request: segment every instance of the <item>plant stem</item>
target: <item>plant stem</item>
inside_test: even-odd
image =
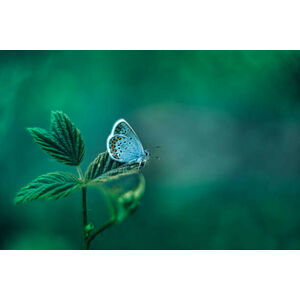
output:
[[[88,223],[87,214],[87,210],[86,195],[86,191],[87,193],[86,187],[83,187],[82,190],[82,215],[83,233],[83,249],[88,249],[87,240],[88,237],[86,233],[86,227]],[[80,166],[77,166],[77,169],[80,179],[83,179],[83,175]]]
[[[90,246],[90,244],[98,234],[99,234],[114,224],[116,221],[115,212],[114,214],[113,208],[110,207],[112,215],[110,219],[105,223],[91,232],[88,233],[86,230],[86,226],[88,225],[87,210],[87,204],[86,197],[87,191],[86,187],[82,187],[82,210],[83,230],[83,249],[88,250]],[[80,166],[77,166],[77,169],[80,179],[83,179],[83,175]]]
[[[80,179],[83,179],[83,176],[80,166],[77,166],[77,171]]]
[[[112,218],[102,225],[94,230],[89,236],[87,239],[86,243],[87,249],[88,249],[92,240],[99,234],[111,226],[116,222],[116,218],[114,217],[112,217]]]
[[[88,248],[87,242],[87,238],[86,227],[88,223],[87,216],[87,212],[86,195],[86,187],[85,187],[83,188],[82,189],[82,204],[83,228],[83,248],[87,250]]]

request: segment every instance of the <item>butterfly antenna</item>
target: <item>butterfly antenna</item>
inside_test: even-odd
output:
[[[162,147],[160,146],[153,146],[155,147],[150,147],[149,150],[152,151],[156,151],[154,150],[159,149]]]

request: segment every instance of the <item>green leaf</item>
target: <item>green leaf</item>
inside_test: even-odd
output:
[[[60,199],[65,197],[81,188],[83,184],[77,177],[70,173],[62,172],[55,172],[42,175],[37,178],[22,188],[18,193],[15,198],[15,203],[20,203],[29,202],[33,200],[42,199]]]
[[[132,164],[120,163],[110,158],[110,157],[107,151],[106,152],[99,154],[93,162],[89,166],[85,174],[85,180],[87,184],[94,184],[103,183],[108,181],[117,179],[121,177],[139,172],[139,171],[143,165],[136,164]]]
[[[124,177],[121,182],[115,181],[108,183],[110,184],[101,185],[101,189],[103,190],[105,195],[109,200],[111,204],[113,213],[115,217],[117,222],[121,222],[134,212],[137,208],[140,203],[139,200],[142,196],[144,192],[145,188],[145,181],[144,177],[141,173],[127,176],[125,179],[131,183],[129,184],[124,183]]]
[[[62,112],[56,111],[51,113],[51,125],[49,131],[41,128],[29,128],[27,129],[30,133],[37,144],[47,153],[58,161],[68,165],[78,166],[81,162],[84,156],[85,151],[84,142],[80,132],[70,120],[67,115]]]
[[[109,201],[116,222],[120,222],[135,211],[139,204],[139,200],[143,194],[145,187],[145,180],[143,176],[139,171],[145,165],[120,163],[110,158],[110,157],[107,151],[100,154],[89,166],[85,174],[85,185],[94,185],[100,188]]]
[[[86,233],[88,233],[94,229],[94,224],[90,223],[86,225],[84,229]]]

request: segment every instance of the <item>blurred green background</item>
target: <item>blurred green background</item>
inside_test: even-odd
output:
[[[63,110],[81,131],[85,141],[86,153],[82,167],[85,169],[98,154],[106,150],[106,140],[116,119],[124,118],[133,126],[146,148],[152,153],[152,159],[143,170],[146,180],[146,190],[138,210],[124,222],[107,230],[93,242],[92,249],[300,249],[300,52],[294,51],[0,51],[0,135],[2,143],[0,150],[1,181],[0,186],[0,249],[79,249],[81,244],[81,201],[79,192],[65,199],[38,201],[15,206],[13,201],[15,195],[20,188],[41,174],[59,170],[76,172],[74,168],[59,164],[48,156],[35,144],[25,128],[34,126],[48,128],[51,110]],[[105,202],[97,190],[88,188],[88,204],[91,220],[99,225],[110,217]]]

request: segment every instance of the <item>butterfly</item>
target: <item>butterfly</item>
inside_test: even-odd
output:
[[[111,133],[107,139],[107,150],[111,158],[116,161],[123,163],[133,164],[136,163],[141,164],[146,162],[150,155],[148,151],[144,149],[140,140],[137,135],[132,128],[124,119],[119,119],[114,125]]]

